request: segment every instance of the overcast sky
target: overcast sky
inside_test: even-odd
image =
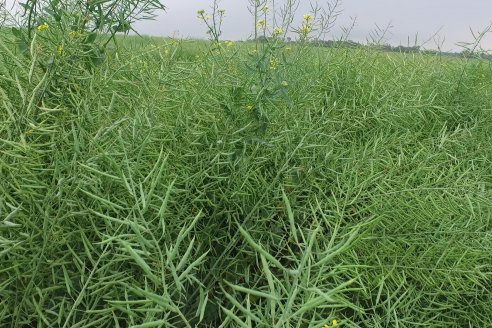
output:
[[[341,8],[342,12],[332,32],[332,36],[340,35],[341,27],[348,25],[351,17],[357,17],[357,23],[350,38],[356,41],[365,41],[370,32],[375,29],[375,25],[385,26],[391,23],[392,27],[389,42],[394,45],[407,45],[409,36],[413,44],[417,34],[419,42],[427,40],[440,30],[437,40],[444,41],[444,50],[458,49],[456,42],[469,41],[473,38],[469,28],[475,31],[481,31],[492,22],[492,0],[342,0]],[[200,9],[210,9],[212,0],[163,0],[167,7],[167,12],[159,16],[157,21],[138,24],[138,31],[145,34],[201,38],[205,38],[206,27],[196,19],[196,11]],[[253,20],[247,9],[248,0],[222,0],[220,6],[228,11],[224,24],[223,39],[244,39],[251,35]],[[299,15],[309,12],[311,7],[309,0],[300,0]],[[487,49],[492,49],[492,35],[488,35],[482,44]],[[435,48],[435,40],[425,45],[429,48]],[[318,0],[319,5],[328,1]]]
[[[392,25],[388,40],[393,45],[408,45],[409,37],[412,44],[418,35],[419,44],[431,38],[431,41],[425,44],[425,48],[436,48],[436,43],[443,42],[443,50],[459,50],[455,43],[469,41],[473,38],[469,28],[476,32],[481,31],[492,22],[492,0],[341,0],[341,14],[328,38],[335,38],[340,35],[341,27],[349,25],[352,18],[356,17],[356,25],[352,32],[350,39],[361,42],[365,41],[371,31],[374,31],[376,24],[380,26]],[[161,0],[167,7],[167,11],[163,13],[154,21],[141,22],[136,25],[137,29],[140,33],[149,35],[172,36],[187,38],[206,38],[206,28],[197,18],[196,12],[200,9],[209,10],[213,0]],[[247,10],[248,0],[221,0],[220,7],[227,10],[227,17],[225,18],[223,39],[239,40],[249,38],[253,29],[253,19]],[[310,0],[300,0],[298,26],[302,15],[309,12],[311,7]],[[492,49],[492,32],[482,41],[482,46],[486,49]],[[325,4],[330,0],[318,0],[319,5]],[[9,5],[16,0],[6,0]],[[277,5],[286,0],[276,0]],[[436,38],[431,37],[439,31]]]

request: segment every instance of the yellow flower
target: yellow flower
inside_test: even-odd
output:
[[[252,110],[253,109],[253,105],[247,105],[244,107],[248,110]]]
[[[282,86],[287,87],[288,86],[288,82],[284,80],[284,81],[281,82],[281,84]]]
[[[57,51],[60,56],[63,55],[64,49],[62,45],[60,45],[57,49]]]
[[[69,31],[69,36],[73,38],[77,38],[83,35],[82,34],[80,31],[71,31],[70,33]]]
[[[202,10],[198,10],[197,13],[199,16],[203,16],[205,14],[205,10],[201,9]]]
[[[264,6],[262,9],[263,12],[267,12],[269,9],[269,7],[268,6]]]
[[[284,32],[283,28],[279,27],[275,27],[273,33],[276,36],[283,34]]]
[[[270,60],[270,69],[275,70],[278,68],[279,64],[279,60],[277,58],[273,57]]]
[[[37,27],[38,32],[39,31],[42,31],[48,29],[49,27],[48,22],[47,24],[46,22],[42,24]]]
[[[232,41],[228,41],[224,42],[225,46],[228,48],[232,47],[234,44],[234,42]]]
[[[332,320],[332,325],[331,327],[338,327],[338,324],[337,320]],[[322,327],[325,328],[330,328],[330,326],[331,325],[326,324]]]
[[[309,24],[303,24],[300,30],[300,33],[304,35],[307,35],[311,30],[311,25]]]
[[[303,19],[307,22],[309,22],[313,20],[313,16],[309,14],[307,14],[303,16]]]
[[[266,24],[265,20],[259,20],[257,23],[257,28],[265,29],[266,25]]]

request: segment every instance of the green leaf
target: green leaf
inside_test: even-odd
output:
[[[84,43],[88,44],[90,43],[94,43],[94,41],[95,41],[97,37],[97,33],[93,32],[95,33],[91,33],[87,35],[84,41]]]
[[[129,22],[127,21],[120,21],[118,25],[114,25],[112,28],[114,32],[127,32],[129,31],[131,26]]]
[[[19,39],[23,38],[22,34],[20,30],[20,29],[13,27],[11,29],[13,35],[18,39]]]

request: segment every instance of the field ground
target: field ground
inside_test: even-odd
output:
[[[3,53],[0,65],[0,257],[0,327],[322,327],[336,319],[339,327],[487,327],[492,321],[492,74],[490,62],[416,54],[404,55],[368,50],[284,47],[275,53],[283,55],[267,79],[254,73],[256,45],[241,42],[213,52],[206,42],[137,38],[123,41],[96,70],[83,70],[76,61],[59,64],[48,85],[41,73]],[[272,96],[259,102],[262,85]]]

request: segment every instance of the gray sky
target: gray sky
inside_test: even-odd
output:
[[[470,28],[476,32],[481,31],[492,22],[492,0],[341,0],[342,13],[338,20],[329,37],[333,38],[340,35],[341,27],[349,25],[351,17],[357,17],[357,23],[351,34],[350,39],[361,42],[365,41],[370,32],[375,29],[375,24],[381,26],[392,25],[388,41],[393,45],[407,45],[409,36],[412,44],[417,34],[419,43],[426,41],[439,31],[438,37],[425,44],[425,48],[436,48],[436,43],[443,42],[443,50],[461,50],[456,46],[457,42],[469,41],[473,39]],[[206,27],[197,18],[196,12],[200,9],[209,10],[213,0],[161,0],[168,7],[167,11],[159,16],[157,20],[138,23],[136,27],[140,33],[149,35],[170,36],[175,36],[187,38],[206,38]],[[247,9],[248,0],[221,0],[220,7],[226,9],[228,15],[225,19],[223,39],[239,40],[248,38],[253,30],[253,19]],[[302,15],[310,11],[310,0],[300,0],[299,15],[296,25],[299,25]],[[488,33],[481,46],[486,49],[492,49],[492,33]],[[330,0],[318,0],[319,5],[325,3]],[[11,4],[16,0],[6,0],[7,4]],[[286,0],[276,0],[277,4]]]
[[[357,17],[357,23],[350,38],[356,41],[365,41],[370,32],[375,29],[375,24],[381,26],[392,25],[389,42],[394,45],[408,45],[408,36],[413,44],[416,34],[420,43],[432,37],[440,29],[437,40],[444,41],[443,50],[459,50],[455,43],[472,40],[471,28],[475,31],[480,31],[492,22],[492,0],[342,0],[341,8],[343,11],[332,32],[334,36],[339,35],[342,26],[348,26],[351,17]],[[209,9],[212,4],[212,0],[164,0],[163,2],[168,8],[167,12],[159,16],[156,21],[139,23],[137,30],[143,34],[202,38],[206,37],[206,27],[196,18],[196,11],[200,9]],[[253,20],[247,9],[248,0],[222,0],[220,7],[227,10],[227,17],[225,17],[223,38],[235,40],[247,38],[253,29]],[[310,0],[301,0],[299,16],[310,11]],[[488,35],[482,44],[485,49],[492,49],[492,35]],[[435,41],[431,41],[424,46],[430,48],[436,48]],[[318,0],[319,5],[328,1]]]

